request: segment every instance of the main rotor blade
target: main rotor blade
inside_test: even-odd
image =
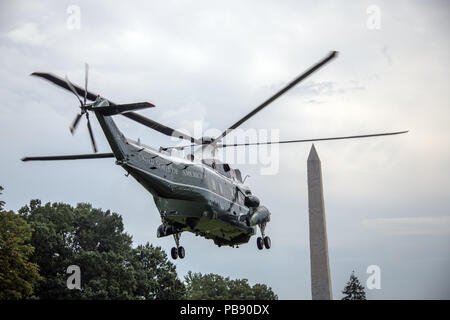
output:
[[[202,144],[201,139],[196,139],[189,136],[176,130],[154,121],[134,112],[128,112],[126,113],[120,114],[159,132],[169,136],[173,136],[181,138],[197,144]],[[50,73],[35,72],[30,75],[39,77],[49,81],[58,86],[64,89],[72,91],[69,86],[67,82],[62,78]],[[71,84],[77,93],[83,97],[86,93],[87,100],[96,101],[97,95],[82,88],[75,84],[71,83]],[[107,99],[110,106],[117,104]]]
[[[333,137],[325,138],[306,139],[300,140],[294,140],[274,141],[262,142],[246,143],[224,144],[217,144],[217,148],[233,147],[242,146],[258,145],[279,144],[293,143],[310,142],[318,141],[335,140],[349,139],[358,138],[363,138],[381,136],[393,135],[402,134],[410,131],[398,131],[400,132],[384,133],[372,134],[352,136]],[[180,150],[196,146],[197,145],[183,145],[185,146],[166,147],[166,149],[176,149]]]
[[[86,116],[87,120],[87,125],[90,137],[94,152],[95,154],[97,151],[97,149],[93,133],[90,122],[89,118],[87,113],[86,112],[87,118]]]
[[[179,131],[166,126],[155,121],[133,112],[129,112],[121,114],[126,117],[144,125],[165,135],[179,138],[184,139],[197,144],[202,144],[201,139],[196,139],[186,134]]]
[[[215,139],[212,143],[216,143],[216,142],[224,137],[231,131],[239,126],[253,116],[282,95],[297,84],[306,78],[335,57],[337,56],[337,51],[332,51],[327,57],[323,59],[303,73],[293,80],[287,85],[257,107],[244,117],[238,121],[225,131],[221,135]]]
[[[74,133],[76,128],[82,116],[82,114],[77,114],[77,115],[72,124],[70,128],[70,131],[73,135]]]
[[[89,66],[86,62],[85,64],[85,81],[84,100],[84,104],[86,104],[87,96],[88,79],[88,76]]]
[[[62,88],[68,90],[72,91],[66,81],[62,78],[52,74],[50,73],[34,72],[30,75],[45,79]],[[86,94],[87,100],[94,101],[96,100],[97,96],[97,95],[91,92],[87,91],[79,86],[75,84],[71,83],[71,84],[79,96],[84,96],[86,92]],[[110,101],[109,102],[111,104],[115,104]]]
[[[221,148],[230,147],[245,146],[256,145],[279,144],[293,143],[310,142],[318,141],[335,140],[349,139],[362,138],[391,135],[404,134],[410,131],[400,131],[398,132],[385,133],[369,134],[365,135],[347,136],[336,137],[320,138],[311,139],[295,140],[276,141],[262,142],[248,143],[226,144],[219,145],[216,147],[223,147]]]
[[[113,153],[100,153],[96,154],[87,154],[73,155],[53,156],[49,156],[29,157],[25,157],[21,159],[21,160],[25,162],[28,161],[41,161],[62,160],[69,160],[88,159],[92,159],[109,158],[113,158],[115,157]]]
[[[79,101],[81,106],[83,106],[83,103],[80,98],[77,92],[73,86],[70,82],[66,74],[65,79],[65,80],[67,84],[71,91],[72,91]]]

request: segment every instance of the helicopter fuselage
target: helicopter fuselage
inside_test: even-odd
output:
[[[126,138],[119,130],[111,117],[95,112],[115,156],[117,164],[121,166],[147,190],[151,193],[161,216],[163,224],[158,228],[157,235],[160,237],[188,231],[214,241],[218,246],[225,245],[232,246],[247,243],[251,236],[255,234],[255,227],[250,218],[257,213],[265,217],[264,222],[268,221],[270,214],[266,208],[262,206],[254,207],[246,205],[245,197],[251,194],[250,189],[235,178],[226,176],[205,163],[172,156],[166,151],[143,145],[139,142]],[[107,106],[108,102],[100,98],[96,101],[95,106]]]

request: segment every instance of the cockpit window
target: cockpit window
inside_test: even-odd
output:
[[[209,167],[213,168],[213,166],[214,160],[212,159],[202,159],[202,163],[209,166]]]
[[[216,159],[202,159],[202,163],[212,168],[217,172],[229,178],[231,178],[231,174],[230,173],[231,169],[229,165],[227,164],[225,164]]]
[[[242,177],[241,173],[239,169],[235,169],[234,172],[236,177],[238,181],[242,183]]]
[[[240,204],[244,205],[245,199],[245,198],[242,192],[238,192],[238,200]]]

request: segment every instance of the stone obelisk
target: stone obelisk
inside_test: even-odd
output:
[[[329,263],[327,235],[324,203],[322,177],[321,162],[313,144],[307,162],[308,190],[309,216],[310,255],[311,269],[311,287],[313,300],[332,300],[332,292]]]

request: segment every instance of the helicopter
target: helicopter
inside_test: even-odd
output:
[[[151,194],[161,217],[161,224],[157,229],[157,237],[173,236],[176,245],[171,248],[171,258],[185,258],[185,248],[179,244],[182,232],[189,232],[213,241],[217,246],[238,246],[249,242],[250,238],[256,234],[258,227],[261,235],[256,238],[256,245],[259,250],[271,248],[271,238],[264,233],[272,214],[251,191],[245,182],[239,169],[234,169],[214,157],[216,151],[220,148],[254,145],[280,144],[373,137],[402,134],[406,131],[311,139],[275,141],[265,141],[227,144],[223,142],[223,138],[296,85],[315,72],[337,56],[337,51],[331,51],[327,56],[305,71],[218,136],[196,138],[143,116],[135,111],[155,107],[152,103],[145,102],[118,104],[87,90],[89,65],[85,64],[85,84],[83,88],[69,81],[68,77],[62,78],[50,73],[35,72],[30,75],[45,79],[62,88],[72,92],[80,102],[80,110],[70,126],[70,133],[74,133],[80,122],[81,118],[85,116],[92,146],[94,153],[88,154],[29,157],[22,158],[21,161],[41,161],[116,158],[115,163],[120,166]],[[175,147],[151,147],[124,136],[111,117],[116,115],[121,115],[168,136],[175,137],[190,143]],[[90,112],[94,113],[111,148],[111,153],[98,153],[89,116]],[[190,148],[192,152],[185,157],[173,156],[171,150],[176,149],[181,150]]]

